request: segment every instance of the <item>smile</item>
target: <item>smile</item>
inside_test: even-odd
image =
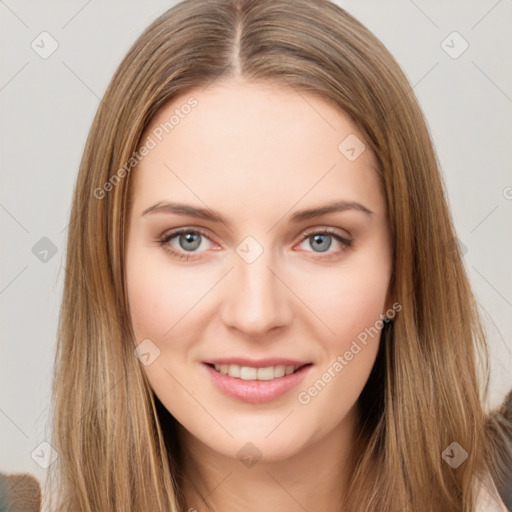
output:
[[[280,365],[258,368],[247,366],[242,366],[234,364],[229,365],[225,364],[218,365],[213,365],[216,371],[234,378],[245,380],[259,380],[266,381],[280,378],[293,373],[303,366],[284,365]]]
[[[282,365],[259,367],[244,366],[235,364],[221,364],[203,363],[203,367],[208,373],[215,388],[224,395],[244,402],[257,403],[272,401],[288,393],[293,389],[299,386],[314,365],[310,363],[299,366],[291,365]]]

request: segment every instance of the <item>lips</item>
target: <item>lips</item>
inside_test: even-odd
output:
[[[294,388],[298,386],[311,371],[314,364],[296,360],[279,358],[280,359],[250,360],[246,358],[226,358],[203,362],[202,366],[206,371],[215,387],[223,394],[244,402],[255,403],[269,402],[285,395]],[[291,368],[295,371],[277,374],[269,375],[272,366],[276,369]],[[233,369],[238,367],[240,373],[235,376],[224,373],[218,370],[229,368],[229,373],[233,373]],[[289,365],[284,363],[293,363]]]
[[[235,365],[254,368],[262,368],[274,366],[292,366],[300,368],[301,367],[312,363],[309,361],[304,361],[285,358],[267,358],[258,360],[241,357],[234,357],[230,358],[224,358],[210,359],[202,362],[213,366],[218,365]]]

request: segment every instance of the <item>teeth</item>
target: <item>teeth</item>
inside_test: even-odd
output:
[[[223,374],[244,380],[272,380],[275,378],[279,378],[292,373],[298,369],[298,366],[290,366],[280,365],[262,368],[247,367],[243,366],[222,364],[223,365],[214,365],[216,370]]]

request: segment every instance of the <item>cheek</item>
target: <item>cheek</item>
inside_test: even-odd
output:
[[[367,328],[373,326],[385,310],[386,297],[389,283],[389,274],[385,271],[378,273],[371,269],[364,266],[349,268],[340,268],[338,272],[330,271],[323,273],[317,273],[314,278],[315,285],[311,287],[311,281],[303,284],[298,292],[308,307],[317,315],[320,320],[319,324],[323,333],[320,337],[329,345],[342,349],[348,338],[352,339]]]
[[[298,390],[296,398],[303,408],[304,420],[311,422],[317,431],[325,433],[339,425],[355,404],[367,381],[375,361],[379,346],[383,323],[381,317],[384,311],[388,282],[387,275],[377,277],[370,272],[354,269],[353,272],[341,274],[338,279],[325,280],[324,287],[325,293],[317,293],[309,296],[324,324],[328,326],[328,330],[321,324],[317,331],[317,341],[322,344],[323,355],[314,374]],[[314,281],[320,285],[322,281]]]
[[[142,366],[142,370],[148,379],[151,386],[159,398],[178,420],[182,419],[179,413],[190,408],[190,397],[184,392],[179,383],[187,383],[186,359],[194,340],[201,334],[197,329],[201,324],[196,317],[200,311],[198,303],[208,289],[198,276],[178,268],[172,271],[165,255],[155,255],[154,249],[137,248],[127,254],[127,289],[129,306],[136,345],[148,339],[158,348],[151,345],[152,355],[157,354],[150,364]]]
[[[377,320],[381,326],[381,315],[385,313],[387,296],[391,273],[391,258],[386,240],[383,236],[382,241],[377,240],[371,250],[367,250],[356,259],[341,272],[339,278],[329,287],[330,295],[329,300],[332,305],[328,310],[336,332],[344,333],[352,338],[356,337],[366,329],[375,326]]]
[[[314,402],[315,406],[327,413],[334,403],[339,404],[331,419],[335,423],[340,420],[357,399],[367,381],[376,357],[383,325],[382,316],[386,311],[385,307],[390,275],[390,260],[386,258],[377,258],[376,254],[386,254],[386,251],[374,251],[339,266],[336,271],[317,272],[314,278],[315,286],[304,286],[298,293],[322,321],[315,321],[315,336],[319,345],[321,344],[323,356],[315,373],[301,388],[302,396],[298,396],[299,402],[304,405]]]
[[[207,283],[197,273],[185,272],[178,267],[174,272],[166,260],[166,254],[160,255],[156,258],[144,249],[127,254],[127,283],[129,303],[133,327],[137,341],[146,338],[154,339],[158,344],[164,339],[171,337],[174,329],[186,314],[188,321],[194,314],[194,308],[203,295],[208,291]]]

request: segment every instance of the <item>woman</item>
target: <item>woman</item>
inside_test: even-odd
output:
[[[75,191],[69,231],[66,274],[55,375],[53,444],[61,456],[52,468],[56,488],[54,510],[201,510],[475,511],[488,501],[504,509],[493,486],[505,484],[492,448],[500,437],[482,407],[487,372],[479,372],[479,361],[485,362],[485,338],[459,252],[432,144],[420,109],[402,70],[374,35],[338,6],[325,0],[305,1],[185,0],[162,15],[139,37],[117,70],[97,112],[85,149]]]

